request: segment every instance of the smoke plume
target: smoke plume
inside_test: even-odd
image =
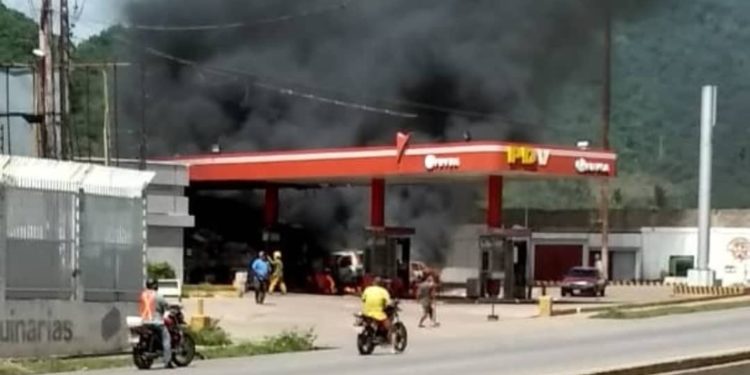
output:
[[[559,88],[571,79],[596,81],[600,75],[602,19],[607,1],[589,0],[354,0],[343,3],[339,0],[144,0],[135,2],[125,10],[131,27],[128,51],[133,59],[147,63],[144,75],[149,146],[152,156],[207,152],[218,142],[223,151],[275,150],[334,146],[391,145],[396,131],[411,131],[413,142],[459,140],[467,130],[475,140],[490,139],[535,141],[544,138],[544,109]],[[474,210],[478,192],[469,186],[440,186],[389,189],[389,224],[417,226],[417,246],[422,256],[438,261],[448,244],[447,234],[451,225],[464,222]],[[304,193],[289,192],[283,195],[282,216],[319,228],[331,246],[344,246],[352,232],[359,232],[367,212],[365,193],[348,188],[318,192],[315,200],[304,197]],[[127,82],[130,124],[140,124],[141,78],[134,74]],[[378,108],[416,115],[413,119],[365,109]],[[202,26],[175,32],[174,26]],[[309,96],[289,95],[288,88]]]

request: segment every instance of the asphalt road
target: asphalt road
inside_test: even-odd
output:
[[[415,332],[406,353],[391,356],[385,349],[368,358],[356,354],[352,332],[352,347],[307,353],[259,357],[255,358],[196,362],[192,367],[174,371],[187,375],[304,374],[316,375],[359,374],[383,375],[418,374],[444,375],[487,374],[584,374],[603,369],[657,362],[691,356],[704,355],[750,348],[750,308],[726,311],[628,321],[606,321],[569,317],[539,320],[524,324],[514,323],[508,324],[488,323],[485,332],[461,338],[437,334],[441,330]],[[133,374],[138,372],[132,368],[100,372],[108,375]]]

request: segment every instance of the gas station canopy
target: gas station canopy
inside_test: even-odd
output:
[[[464,179],[480,179],[489,176],[527,176],[568,178],[581,177],[613,177],[616,173],[616,154],[608,151],[541,145],[522,144],[501,142],[471,142],[420,144],[409,146],[408,135],[398,134],[395,147],[360,147],[302,150],[278,152],[224,153],[175,157],[171,159],[188,165],[191,183],[212,182],[257,182],[279,184],[370,184],[373,179],[384,179],[391,183],[405,183],[436,182],[440,180],[454,181]]]

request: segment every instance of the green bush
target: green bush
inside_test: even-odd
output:
[[[172,279],[176,278],[176,272],[169,263],[165,262],[160,262],[156,263],[147,263],[147,272],[148,278],[157,280],[162,279]]]
[[[278,335],[268,337],[258,342],[247,342],[224,347],[217,347],[209,348],[201,353],[208,359],[215,358],[227,358],[260,355],[283,353],[309,351],[316,349],[315,345],[316,337],[312,330],[304,332],[290,331],[286,331]]]
[[[197,331],[190,329],[190,333],[194,339],[197,345],[206,346],[225,346],[233,344],[228,333],[219,326],[219,321],[215,319],[210,319],[208,325]]]

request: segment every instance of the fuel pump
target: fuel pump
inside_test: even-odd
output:
[[[528,271],[528,261],[527,250],[530,239],[530,232],[525,229],[498,229],[479,236],[480,264],[479,275],[480,297],[498,297],[500,284],[502,284],[503,299],[525,299]]]
[[[402,295],[409,290],[410,283],[411,241],[414,232],[413,228],[403,228],[387,227],[385,228],[367,228],[363,262],[365,275],[372,277],[378,276],[385,280],[391,287],[391,291],[398,295]]]

